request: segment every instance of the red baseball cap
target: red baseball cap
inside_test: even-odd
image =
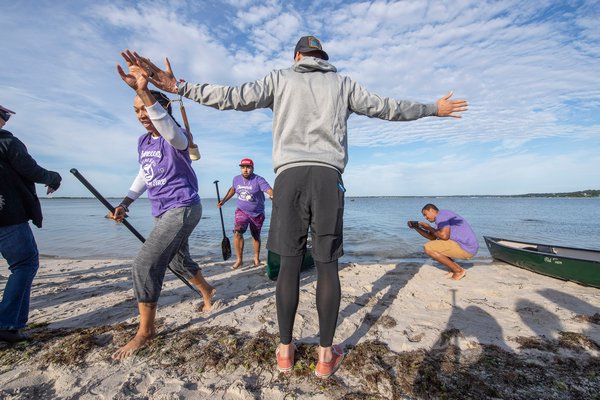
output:
[[[245,158],[241,160],[239,166],[247,166],[254,167],[254,164],[252,160],[248,158]]]

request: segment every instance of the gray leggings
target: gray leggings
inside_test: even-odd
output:
[[[187,279],[194,277],[200,269],[197,263],[193,261],[189,253],[188,239],[201,218],[202,212],[202,207],[200,203],[192,206],[171,209],[155,219],[155,226],[134,260],[132,271],[135,297],[139,303],[156,303],[159,299],[167,265]]]

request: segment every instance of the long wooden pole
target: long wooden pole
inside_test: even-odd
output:
[[[77,169],[73,168],[69,171],[102,203],[109,211],[113,212],[114,208],[87,180],[87,179],[82,176]],[[187,281],[187,279],[177,272],[173,270],[170,266],[167,266],[170,271],[175,275],[183,282],[192,290],[202,297],[202,295],[200,291]],[[123,219],[122,223],[129,230],[143,243],[145,242],[145,238],[127,221]]]

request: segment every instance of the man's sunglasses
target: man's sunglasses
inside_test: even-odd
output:
[[[10,118],[11,114],[0,110],[0,118],[4,120],[6,123]]]

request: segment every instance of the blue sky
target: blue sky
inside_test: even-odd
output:
[[[2,40],[0,71],[0,104],[17,112],[5,127],[21,139],[43,167],[61,172],[63,184],[56,196],[89,196],[87,190],[67,171],[75,166],[106,196],[123,196],[137,171],[136,139],[143,131],[132,110],[133,92],[120,80],[114,65],[122,62],[119,52],[129,47],[161,64],[168,56],[177,77],[191,82],[236,85],[261,78],[273,69],[291,67],[294,45],[300,36],[311,34],[320,38],[338,72],[349,76],[378,95],[431,103],[453,89],[456,98],[466,98],[471,106],[461,119],[427,118],[411,122],[389,122],[352,115],[349,122],[350,161],[343,176],[350,196],[398,195],[403,196],[483,195],[573,191],[600,188],[600,28],[600,3],[596,1],[373,1],[183,1],[0,1],[0,36]],[[255,172],[273,183],[270,109],[245,112],[214,110],[185,100],[185,106],[202,159],[194,163],[203,197],[215,197],[213,180],[220,180],[223,193],[238,170],[239,159],[246,157],[255,159]]]

